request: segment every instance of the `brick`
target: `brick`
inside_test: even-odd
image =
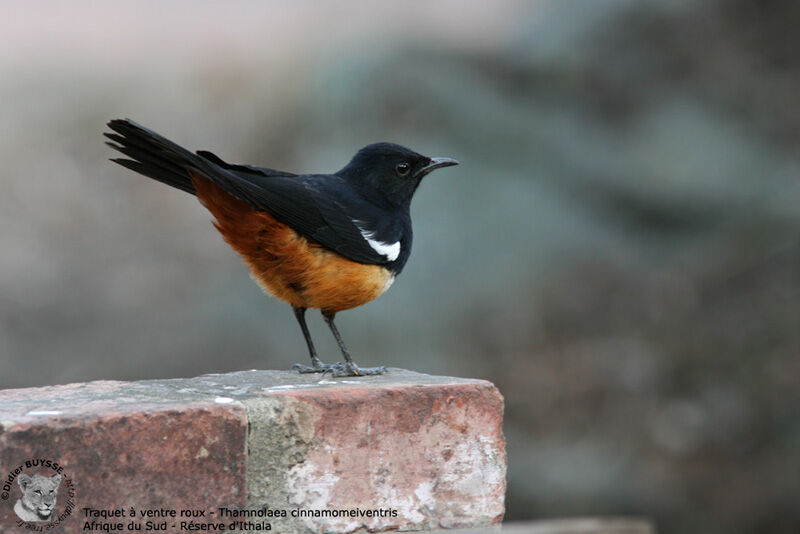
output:
[[[102,382],[0,391],[0,471],[2,476],[28,458],[45,458],[61,463],[75,485],[77,509],[52,532],[83,532],[82,508],[204,509],[218,517],[219,509],[266,508],[285,512],[335,510],[334,516],[249,519],[270,522],[274,532],[340,532],[485,526],[500,523],[504,510],[506,458],[502,428],[502,398],[494,386],[486,381],[430,376],[394,369],[384,376],[343,379],[274,371],[250,371],[185,379],[132,382]],[[20,495],[15,481],[8,500],[0,502],[0,530],[14,524],[13,504]],[[396,516],[351,516],[353,510],[395,509]],[[167,532],[181,532],[176,519],[170,519]],[[61,495],[57,511],[64,510]]]
[[[59,462],[74,482],[77,508],[54,532],[81,532],[83,522],[79,508],[182,508],[191,503],[192,507],[211,508],[225,502],[232,506],[243,506],[246,498],[244,482],[246,462],[246,413],[241,406],[221,405],[180,389],[181,381],[159,381],[132,383],[104,382],[1,391],[0,399],[0,474],[5,479],[9,470],[27,460],[41,458]],[[9,501],[0,501],[0,528],[15,524],[13,505],[19,495],[16,480]]]

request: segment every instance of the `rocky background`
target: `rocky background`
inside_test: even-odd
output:
[[[256,368],[283,368],[308,357],[290,308],[260,294],[237,257],[213,230],[208,213],[189,196],[114,166],[100,135],[109,118],[128,116],[190,147],[211,149],[224,158],[308,173],[340,169],[358,147],[377,140],[394,140],[427,154],[453,156],[463,164],[427,178],[412,206],[416,236],[411,262],[390,292],[371,305],[340,315],[339,326],[361,365],[385,364],[423,372],[489,378],[505,393],[509,459],[508,520],[593,514],[654,516],[662,533],[796,533],[800,526],[800,43],[798,3],[785,1],[719,0],[704,2],[560,1],[468,3],[236,2],[141,2],[130,8],[99,4],[5,2],[0,28],[0,337],[0,388],[91,380],[175,377]],[[314,316],[310,325],[322,354],[332,361],[338,353],[321,320]]]

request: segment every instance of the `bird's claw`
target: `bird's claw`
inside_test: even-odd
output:
[[[381,375],[385,373],[388,369],[384,366],[369,368],[361,368],[354,364],[345,365],[345,374],[333,376],[360,376]]]
[[[297,371],[301,374],[318,373],[324,373],[329,371],[337,364],[325,364],[320,362],[316,363],[312,366],[305,365],[297,363],[292,365],[290,369],[296,371]]]
[[[333,364],[327,364],[320,362],[312,366],[297,364],[292,365],[291,370],[295,370],[302,374],[315,373],[323,373],[321,374],[331,373],[331,377],[350,377],[361,376],[380,375],[388,371],[385,366],[370,368],[359,368],[356,364],[348,362],[344,363],[340,362]]]

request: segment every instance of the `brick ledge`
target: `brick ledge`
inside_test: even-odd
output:
[[[504,512],[506,459],[502,429],[502,397],[491,383],[481,380],[432,376],[392,368],[385,376],[346,379],[304,375],[283,371],[246,371],[193,378],[129,382],[105,381],[0,391],[0,476],[28,458],[48,458],[61,464],[74,482],[77,506],[100,508],[239,508],[268,506],[274,509],[318,509],[393,508],[397,517],[273,519],[273,531],[292,532],[451,528],[498,524]],[[0,501],[0,528],[15,520],[11,505],[20,492],[15,485],[8,501]],[[54,531],[80,532],[84,518],[68,517]]]

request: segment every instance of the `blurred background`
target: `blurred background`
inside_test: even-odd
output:
[[[509,460],[507,520],[595,514],[653,516],[661,533],[780,533],[800,530],[800,35],[800,4],[789,0],[629,1],[358,2],[142,1],[129,6],[98,2],[3,2],[0,33],[0,389],[92,380],[176,377],[255,368],[285,369],[308,356],[290,307],[262,295],[238,258],[211,226],[210,216],[191,196],[111,164],[101,134],[109,118],[130,117],[193,149],[211,149],[223,158],[304,173],[338,170],[364,144],[389,139],[429,155],[454,156],[462,165],[427,177],[414,200],[415,248],[407,268],[386,296],[340,316],[339,326],[361,365],[384,364],[429,373],[487,378],[505,394]],[[336,360],[339,351],[316,313],[309,324],[324,360]]]

